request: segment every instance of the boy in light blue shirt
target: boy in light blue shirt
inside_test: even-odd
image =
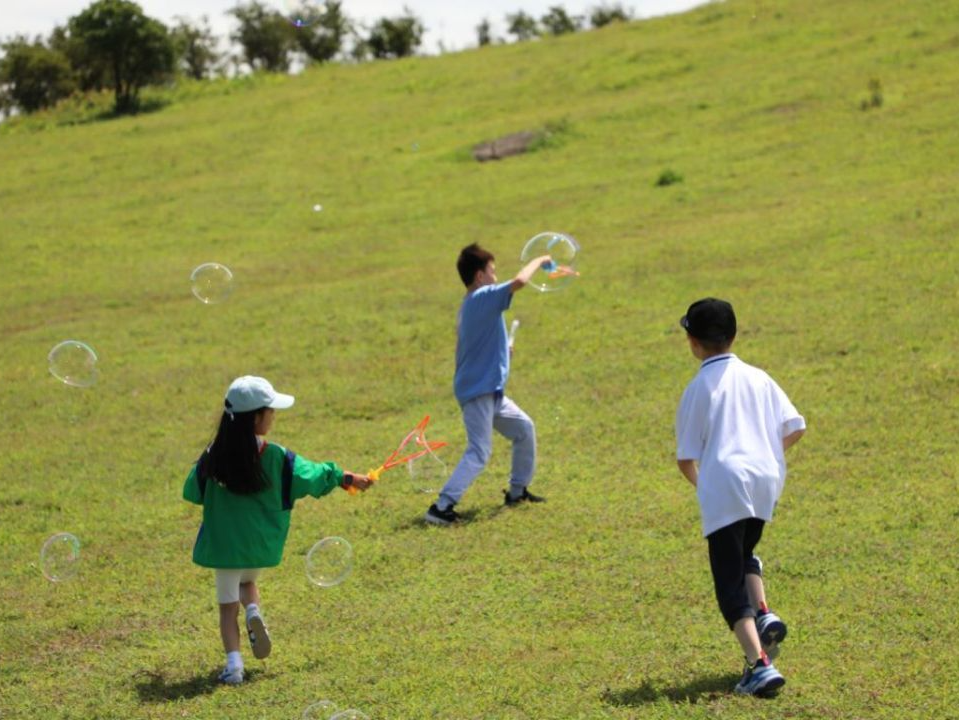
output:
[[[468,444],[462,457],[434,503],[425,514],[426,522],[437,525],[449,525],[461,519],[454,507],[488,462],[492,448],[492,433],[494,429],[513,442],[510,488],[504,492],[506,506],[513,506],[525,502],[542,502],[544,498],[531,494],[527,488],[533,477],[536,455],[535,427],[529,416],[504,394],[509,373],[510,355],[506,325],[502,313],[509,308],[513,294],[524,287],[539,268],[552,259],[547,255],[531,260],[511,281],[497,283],[494,255],[474,243],[462,249],[456,266],[467,291],[458,315],[454,393],[462,409]]]

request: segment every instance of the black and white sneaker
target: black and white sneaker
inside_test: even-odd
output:
[[[545,497],[535,495],[529,492],[525,487],[521,496],[513,498],[508,490],[504,490],[504,504],[507,506],[515,506],[525,502],[536,503],[541,503],[546,501]]]
[[[434,502],[430,507],[424,516],[424,521],[430,524],[445,526],[458,522],[462,517],[451,506],[445,510],[440,510]]]
[[[785,638],[787,634],[787,627],[780,617],[771,611],[768,611],[757,616],[756,621],[756,625],[762,648],[766,652],[770,659],[776,659],[780,651],[779,645]]]

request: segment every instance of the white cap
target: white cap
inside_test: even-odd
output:
[[[244,376],[234,380],[228,389],[225,400],[226,412],[231,414],[235,412],[248,412],[267,407],[277,409],[283,409],[291,407],[294,403],[294,396],[276,392],[270,382],[261,377],[253,376]]]

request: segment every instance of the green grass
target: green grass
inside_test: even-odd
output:
[[[554,39],[438,57],[311,70],[301,76],[179,88],[156,113],[91,123],[78,108],[0,125],[0,401],[6,438],[0,458],[0,714],[4,718],[294,718],[321,697],[379,718],[957,718],[959,647],[955,563],[959,299],[959,205],[955,204],[959,63],[959,8],[933,2],[728,1],[687,14]],[[509,392],[537,421],[540,457],[536,487],[549,497],[549,506],[499,511],[509,453],[503,441],[461,505],[472,521],[447,531],[423,527],[418,520],[430,501],[397,472],[359,499],[341,493],[296,505],[284,563],[262,578],[263,601],[276,649],[242,689],[216,688],[211,680],[221,661],[212,576],[189,561],[199,513],[178,498],[188,467],[211,436],[222,393],[233,376],[256,372],[298,398],[278,419],[273,437],[307,456],[362,470],[379,462],[402,433],[426,412],[452,466],[465,440],[452,392],[455,313],[462,294],[453,264],[461,246],[476,240],[496,251],[501,278],[515,272],[524,239],[546,228],[571,232],[583,246],[578,285],[555,295],[520,294],[509,316],[521,318]],[[732,696],[740,655],[715,606],[694,496],[674,467],[672,421],[680,393],[696,369],[676,321],[690,302],[710,293],[731,299],[740,318],[739,356],[771,371],[809,421],[809,433],[792,452],[785,495],[761,545],[771,603],[791,625],[780,663],[789,685],[774,702]],[[307,548],[325,534],[349,538],[357,556],[352,577],[329,591],[310,586],[302,569]],[[88,391],[63,386],[47,374],[46,352],[67,337],[83,340],[99,351],[100,381]],[[63,585],[46,582],[36,565],[43,540],[64,529],[83,541],[81,574]],[[533,153],[481,166],[468,158],[471,145],[509,132],[551,127],[550,139]],[[229,303],[204,307],[189,294],[189,271],[206,260],[228,264],[238,279]],[[883,105],[862,111],[873,78],[881,82]],[[657,188],[667,169],[684,181]]]

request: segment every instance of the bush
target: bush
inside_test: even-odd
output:
[[[625,22],[632,19],[632,12],[623,8],[619,3],[612,5],[603,4],[592,9],[590,15],[590,23],[593,28],[599,28],[614,22]]]
[[[671,169],[665,169],[660,174],[654,186],[663,187],[683,182],[683,176]]]
[[[76,87],[74,73],[65,55],[44,45],[38,40],[32,43],[24,37],[19,37],[2,44],[4,56],[0,61],[0,107],[7,109],[15,107],[27,114],[55,105],[57,101],[70,95]]]

